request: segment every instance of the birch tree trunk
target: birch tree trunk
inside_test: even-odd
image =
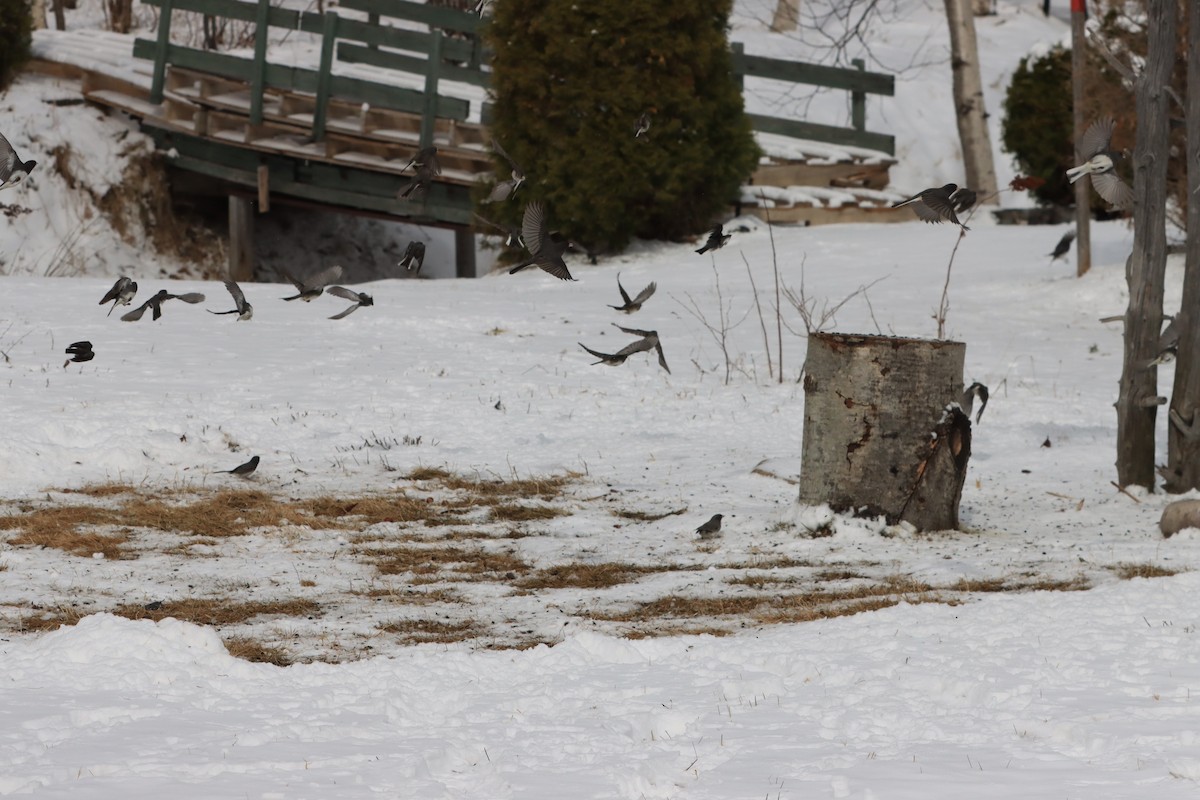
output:
[[[1175,53],[1177,0],[1147,0],[1148,36],[1146,62],[1136,84],[1137,127],[1134,156],[1134,247],[1125,267],[1129,298],[1124,324],[1124,360],[1117,403],[1117,482],[1122,486],[1134,484],[1153,490],[1155,479],[1155,424],[1159,399],[1157,395],[1157,367],[1146,364],[1155,358],[1161,329],[1166,255],[1165,213],[1168,148],[1168,84]]]
[[[1185,118],[1186,124],[1187,234],[1182,304],[1178,319],[1180,337],[1169,416],[1166,490],[1177,493],[1200,487],[1200,347],[1200,2],[1190,5],[1188,28],[1193,34],[1188,41],[1188,64]]]
[[[30,7],[33,30],[42,29],[46,28],[46,7],[45,0],[32,0]]]
[[[770,31],[777,33],[795,31],[798,25],[800,0],[777,0]]]
[[[890,524],[907,520],[920,530],[941,530],[957,528],[959,503],[970,452],[971,425],[961,411],[946,412],[946,405],[961,398],[965,345],[958,342],[816,332],[809,336],[804,381],[805,396],[800,503],[829,505],[833,510],[885,517]]]
[[[997,185],[982,90],[981,74],[971,0],[945,0],[950,34],[954,101],[960,141],[964,161],[966,185],[977,192],[981,202],[996,203]]]

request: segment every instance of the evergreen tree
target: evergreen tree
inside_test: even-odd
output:
[[[516,223],[525,200],[540,199],[546,203],[551,225],[595,252],[621,250],[632,237],[677,239],[704,230],[734,200],[756,165],[758,152],[734,77],[726,34],[732,0],[498,0],[488,34],[494,55],[492,133],[528,175],[528,182],[517,194],[518,201],[484,211]],[[636,123],[644,113],[650,118],[650,130],[635,139]],[[497,161],[498,175],[507,177],[508,164]]]
[[[32,22],[28,0],[0,0],[0,90],[7,88],[28,58],[31,39]]]

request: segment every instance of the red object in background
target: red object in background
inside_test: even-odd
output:
[[[1071,0],[1071,9],[1072,13],[1087,13],[1086,6],[1086,0]]]

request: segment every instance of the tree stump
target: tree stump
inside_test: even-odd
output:
[[[971,423],[956,405],[962,396],[965,344],[959,342],[833,333],[814,333],[809,336],[804,378],[805,400],[802,463],[799,499],[804,504],[828,504],[834,511],[885,517],[890,525],[905,520],[920,530],[955,529],[958,524],[958,510],[970,452]]]

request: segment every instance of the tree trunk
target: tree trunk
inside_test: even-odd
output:
[[[800,0],[777,0],[772,22],[770,28],[771,32],[782,33],[794,31],[798,26]]]
[[[961,399],[965,344],[957,342],[815,332],[809,336],[804,381],[805,399],[800,503],[829,505],[834,511],[883,515],[890,524],[905,520],[921,530],[955,529],[958,524],[958,509],[970,451],[971,424],[957,407],[947,413],[946,405]]]
[[[1117,473],[1120,486],[1135,484],[1152,490],[1155,482],[1155,427],[1157,407],[1157,368],[1146,364],[1155,358],[1161,326],[1166,256],[1165,212],[1168,147],[1168,85],[1175,52],[1176,0],[1148,0],[1146,8],[1148,21],[1148,55],[1136,85],[1137,126],[1134,156],[1134,240],[1126,271],[1129,299],[1125,316],[1124,360],[1117,404]]]
[[[1076,148],[1090,122],[1085,115],[1085,97],[1087,70],[1086,11],[1073,5],[1071,17],[1072,23],[1072,89],[1074,138]],[[1090,180],[1080,180],[1075,183],[1076,255],[1076,277],[1084,275],[1091,269],[1090,239],[1091,184]],[[1076,149],[1074,164],[1082,164],[1086,159]]]
[[[945,0],[950,34],[954,100],[959,134],[965,169],[966,186],[978,192],[981,202],[995,203],[997,186],[986,113],[983,98],[980,68],[973,16],[970,7],[971,0]]]
[[[32,0],[30,7],[33,29],[37,30],[46,28],[46,7],[45,0]]]
[[[1186,159],[1187,199],[1187,235],[1182,304],[1178,319],[1180,335],[1170,410],[1166,488],[1170,492],[1182,492],[1200,487],[1200,407],[1200,319],[1200,3],[1191,3],[1187,30],[1193,32],[1189,39],[1186,105],[1185,114],[1187,134]]]

